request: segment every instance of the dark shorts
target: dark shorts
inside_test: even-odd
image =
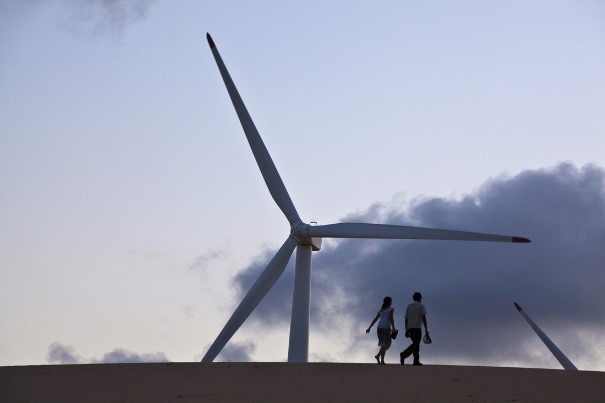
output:
[[[391,338],[391,329],[389,328],[377,328],[378,344],[378,346],[387,348],[388,349],[390,348],[392,339]]]

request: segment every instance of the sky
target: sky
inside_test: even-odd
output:
[[[424,226],[530,237],[530,245],[435,241],[325,240],[321,251],[313,254],[310,361],[372,362],[377,350],[375,334],[364,334],[386,294],[393,298],[396,325],[401,328],[405,309],[415,291],[423,292],[433,344],[421,348],[423,363],[561,368],[513,306],[516,300],[579,369],[605,371],[605,265],[605,4],[599,1],[413,2],[310,1],[306,2],[242,1],[2,0],[0,10],[0,366],[102,362],[199,361],[255,279],[287,237],[290,227],[265,187],[204,36],[210,32],[303,220],[324,224],[355,221]],[[284,274],[218,357],[219,361],[286,361],[294,258]],[[408,340],[399,337],[387,353],[386,362],[396,363]]]

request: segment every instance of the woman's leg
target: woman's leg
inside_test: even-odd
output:
[[[385,347],[381,347],[378,353],[375,357],[377,361],[378,364],[384,364],[384,358],[386,350],[386,348]]]
[[[384,365],[385,364],[384,360],[386,352],[386,347],[382,347],[381,350],[381,361],[380,363]]]

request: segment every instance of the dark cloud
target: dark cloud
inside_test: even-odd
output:
[[[96,363],[140,363],[163,362],[169,362],[169,359],[161,352],[139,354],[122,349],[115,349],[108,353],[105,353],[101,359],[83,359],[76,353],[74,348],[70,346],[65,346],[59,342],[55,342],[49,346],[49,350],[46,358],[49,364],[73,364]]]
[[[109,353],[105,353],[103,357],[99,360],[92,360],[93,363],[141,363],[164,362],[169,362],[168,358],[164,354],[159,352],[151,353],[147,353],[141,354],[132,352],[122,349],[115,349]]]
[[[513,306],[513,301],[518,301],[571,360],[588,360],[595,351],[581,342],[580,335],[585,330],[602,334],[605,329],[605,300],[602,296],[605,277],[605,171],[591,164],[580,169],[568,164],[562,164],[550,169],[529,170],[513,177],[491,178],[476,192],[460,199],[426,198],[413,201],[407,206],[376,204],[367,211],[349,216],[343,221],[382,222],[523,236],[532,239],[531,244],[510,244],[477,242],[360,240],[324,241],[322,252],[314,254],[311,322],[313,331],[323,332],[339,320],[345,319],[361,330],[366,328],[385,295],[393,296],[398,326],[402,326],[402,315],[414,291],[421,290],[428,313],[433,342],[423,360],[436,363],[455,362],[482,365],[515,365],[559,367]],[[293,258],[283,275],[249,319],[265,326],[288,327],[292,300],[293,264]],[[267,251],[236,277],[235,284],[244,294],[275,252]],[[369,343],[367,338],[353,336],[346,342],[351,349],[366,347]],[[395,349],[402,349],[405,342],[397,341]]]
[[[57,364],[61,365],[66,364],[77,364],[81,362],[81,358],[77,355],[74,348],[69,346],[65,346],[58,342],[55,342],[49,346],[49,350],[46,357],[48,364]]]
[[[244,342],[232,342],[227,345],[221,352],[217,357],[217,361],[238,362],[246,362],[251,361],[251,356],[255,349],[255,344],[249,340]]]

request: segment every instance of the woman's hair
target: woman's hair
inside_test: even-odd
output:
[[[390,306],[391,306],[392,302],[392,298],[388,296],[386,296],[383,300],[383,304],[381,309],[384,309]]]

